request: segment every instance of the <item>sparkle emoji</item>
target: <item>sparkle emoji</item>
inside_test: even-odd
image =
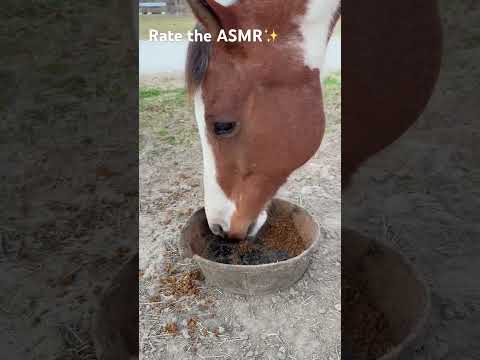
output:
[[[274,42],[278,36],[278,35],[275,31],[274,29],[270,35],[271,38]]]
[[[272,30],[272,33],[268,34],[271,36],[267,39],[267,42],[271,42],[271,41],[275,42],[278,36],[278,34],[274,31],[276,30]],[[265,30],[265,33],[268,33],[268,30]]]

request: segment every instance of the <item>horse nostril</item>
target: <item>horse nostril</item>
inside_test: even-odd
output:
[[[211,227],[211,232],[218,236],[224,236],[224,231],[222,226],[218,224],[213,224]]]

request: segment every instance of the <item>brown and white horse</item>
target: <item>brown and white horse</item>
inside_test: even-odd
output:
[[[221,29],[258,29],[279,34],[277,38],[260,42],[192,42],[189,47],[186,72],[187,86],[194,101],[195,115],[201,139],[204,164],[204,183],[205,207],[209,226],[214,233],[237,239],[255,235],[265,222],[267,217],[266,209],[269,202],[292,172],[300,167],[314,155],[321,143],[325,126],[320,75],[328,40],[340,10],[340,0],[293,0],[289,1],[273,0],[264,1],[248,0],[188,0],[202,31],[212,33],[214,41]]]

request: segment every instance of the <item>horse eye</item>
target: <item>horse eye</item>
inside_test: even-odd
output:
[[[236,122],[215,122],[213,128],[215,135],[220,136],[225,136],[230,134],[235,130],[236,126]]]

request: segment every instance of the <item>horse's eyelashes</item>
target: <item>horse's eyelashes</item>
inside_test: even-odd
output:
[[[227,136],[232,134],[236,127],[237,123],[235,122],[214,122],[213,126],[213,130],[216,136]]]

